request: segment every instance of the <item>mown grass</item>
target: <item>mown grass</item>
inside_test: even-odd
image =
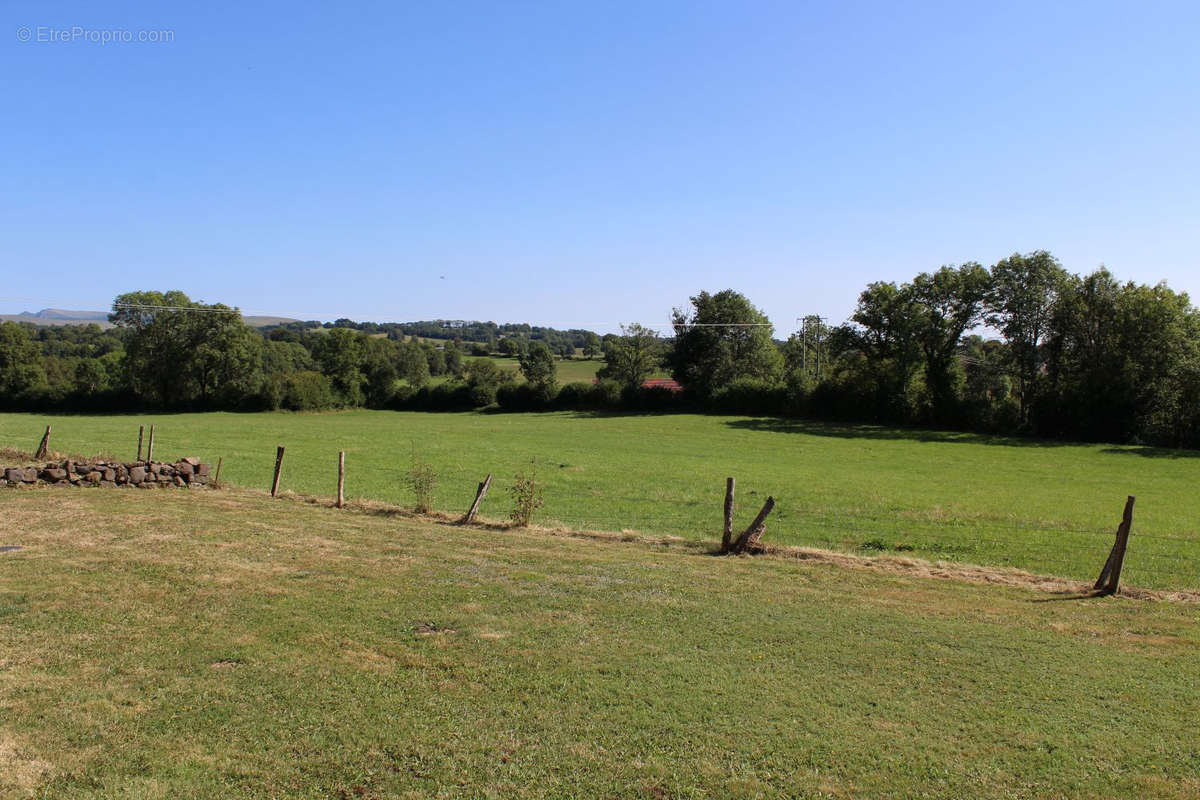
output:
[[[497,481],[482,514],[503,519],[511,508],[505,489],[533,457],[546,490],[542,520],[577,528],[638,531],[712,541],[719,539],[725,476],[738,478],[738,525],[746,525],[768,494],[780,502],[768,525],[767,543],[812,545],[865,552],[899,552],[927,558],[1014,567],[1077,579],[1095,579],[1106,556],[1127,494],[1138,497],[1125,581],[1150,588],[1200,588],[1200,453],[1098,445],[1070,445],[975,436],[735,417],[684,415],[498,414],[355,411],[325,414],[206,414],[123,416],[0,415],[0,445],[32,450],[47,422],[54,424],[52,447],[63,451],[112,453],[134,457],[138,424],[156,424],[157,454],[169,459],[193,454],[213,463],[224,457],[222,480],[239,486],[268,487],[277,443],[287,445],[283,488],[326,497],[334,493],[338,449],[347,450],[347,496],[412,504],[404,479],[414,447],[439,473],[433,506],[446,512],[465,512],[478,482],[490,471]]]
[[[1195,721],[1200,713],[1200,637],[1194,605],[1114,599],[1068,600],[1020,589],[920,579],[778,559],[714,558],[695,548],[459,528],[239,492],[0,491],[0,544],[23,549],[0,554],[0,796],[60,798],[753,797],[1192,798],[1200,793]]]

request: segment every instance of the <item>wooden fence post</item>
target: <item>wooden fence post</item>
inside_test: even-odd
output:
[[[153,454],[155,439],[155,427],[152,423],[150,427],[147,448],[146,459],[147,463],[153,460]]]
[[[1095,591],[1105,594],[1116,594],[1119,588],[1119,580],[1131,528],[1135,496],[1128,496],[1123,513],[1122,521],[1117,530],[1115,543],[1097,581],[1093,587]]]
[[[34,459],[42,459],[48,456],[48,447],[52,429],[50,425],[47,425],[43,436],[37,449],[34,456]]]
[[[757,545],[765,530],[767,517],[776,505],[773,497],[769,496],[757,516],[748,528],[739,537],[731,549],[733,553],[742,553]]]
[[[473,521],[490,486],[493,478],[492,474],[488,474],[483,482],[479,483],[474,501],[467,513],[461,521],[461,524],[469,524]]]
[[[221,469],[223,462],[223,457],[219,457],[213,481],[213,488],[220,489],[220,481],[219,481]]]
[[[724,506],[724,522],[721,549],[721,553],[727,553],[732,543],[732,538],[734,505],[735,479],[727,476]]]
[[[139,426],[139,430],[137,452],[137,456],[136,460],[141,463],[142,459],[143,443],[144,429],[144,425]]]
[[[277,447],[277,452],[274,470],[274,474],[272,483],[271,492],[271,497],[277,497],[282,465],[285,451],[285,447],[281,445]]]
[[[344,507],[344,493],[345,471],[345,451],[339,451],[338,468],[337,495],[336,507],[340,509]]]

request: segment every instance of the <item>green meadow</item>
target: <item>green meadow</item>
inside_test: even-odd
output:
[[[714,543],[720,536],[725,477],[737,478],[737,524],[745,527],[769,494],[779,501],[763,541],[1010,567],[1082,580],[1095,579],[1108,551],[1127,495],[1138,496],[1125,582],[1161,589],[1200,587],[1200,452],[988,438],[983,436],[757,418],[696,415],[612,415],[565,412],[536,414],[395,412],[361,410],[321,414],[159,414],[136,416],[55,416],[0,413],[0,446],[32,451],[46,424],[53,424],[53,449],[74,453],[106,453],[126,459],[135,457],[138,425],[156,425],[156,456],[223,459],[222,480],[235,486],[268,489],[277,445],[287,446],[281,488],[324,498],[335,494],[337,451],[347,452],[347,496],[408,506],[414,499],[404,481],[415,454],[438,472],[434,508],[447,513],[464,513],[479,481],[492,472],[496,482],[483,507],[482,516],[504,520],[513,506],[506,490],[534,458],[546,501],[537,521],[544,525],[677,536]]]
[[[1194,604],[1109,598],[1071,599],[1025,588],[936,580],[780,558],[713,558],[700,546],[450,526],[425,520],[267,497],[260,492],[54,490],[0,491],[0,545],[22,549],[0,552],[0,796],[7,798],[544,798],[1194,798],[1200,794],[1196,720],[1200,715],[1200,636]],[[348,441],[356,423],[365,432],[423,418],[348,415],[317,418],[192,419],[222,445],[272,421],[287,433],[322,424]],[[426,424],[572,426],[571,419],[438,417]],[[641,419],[641,432],[690,426],[720,439],[722,420]],[[182,448],[183,419],[159,417],[165,449]],[[230,462],[249,483],[263,464],[235,455]],[[93,435],[120,421],[79,420]],[[733,427],[729,443],[767,435]],[[312,456],[329,450],[312,437]]]

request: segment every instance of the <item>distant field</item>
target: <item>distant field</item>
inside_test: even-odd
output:
[[[1200,716],[1200,636],[1193,604],[1105,599],[1071,600],[1022,589],[923,579],[779,559],[715,559],[694,548],[461,528],[232,492],[62,490],[0,491],[0,545],[23,548],[0,554],[0,796],[7,798],[475,798],[1161,798],[1189,800],[1200,795],[1196,721]],[[348,438],[351,422],[373,422],[373,415],[349,415],[326,427]],[[161,417],[165,445],[176,449],[182,425]],[[233,441],[224,420],[208,421],[220,442]]]
[[[864,553],[887,552],[988,565],[1013,566],[1044,574],[1094,580],[1108,550],[1127,494],[1138,495],[1133,536],[1125,574],[1127,582],[1154,588],[1198,588],[1200,580],[1200,453],[1098,445],[1065,445],[948,434],[735,417],[691,415],[491,414],[356,411],[324,414],[204,414],[121,416],[57,416],[0,414],[0,446],[33,450],[47,421],[53,424],[55,449],[135,456],[137,425],[155,423],[159,456],[224,457],[223,480],[244,486],[267,488],[277,443],[288,447],[282,487],[323,497],[334,494],[337,450],[347,450],[347,494],[402,504],[413,502],[403,480],[414,450],[438,469],[437,509],[464,512],[480,479],[495,472],[496,484],[482,513],[503,519],[511,507],[506,491],[515,473],[537,457],[546,500],[541,519],[577,528],[638,531],[712,541],[719,538],[725,476],[738,480],[738,523],[745,526],[769,493],[780,502],[769,523],[766,542],[815,545]]]
[[[597,371],[603,366],[604,362],[600,360],[582,359],[573,359],[569,360],[556,360],[557,380],[560,385],[573,382],[591,382],[596,376]],[[506,357],[490,357],[497,365],[502,370],[516,374],[520,378],[518,358]],[[486,357],[466,356],[467,361]]]

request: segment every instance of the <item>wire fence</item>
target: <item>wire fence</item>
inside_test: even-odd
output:
[[[1045,509],[998,515],[972,510],[969,502],[958,508],[925,508],[877,497],[856,507],[822,497],[818,491],[776,492],[777,506],[767,521],[764,544],[813,547],[863,556],[913,558],[941,562],[1016,569],[1043,576],[1095,582],[1113,545],[1124,497],[1112,497],[1112,508],[1095,508],[1081,517],[1046,518]],[[573,472],[567,464],[539,464],[544,503],[533,523],[574,529],[678,537],[719,545],[723,524],[724,482],[698,478],[683,489],[678,482],[665,488],[644,477],[602,481]],[[1135,514],[1122,574],[1122,584],[1161,590],[1200,590],[1200,531],[1164,529],[1154,524],[1140,524]],[[369,465],[350,462],[346,477],[347,497],[413,507],[416,498],[404,479],[408,458],[382,448],[377,461]],[[334,499],[338,450],[290,450],[283,466],[282,489]],[[454,464],[440,464],[432,508],[441,513],[465,514],[487,469],[474,466],[483,459],[466,458]],[[265,489],[271,485],[275,452],[254,450],[253,457],[225,457],[224,483]],[[500,522],[510,516],[513,475],[496,470],[496,481],[479,513],[482,518]],[[734,527],[746,528],[768,494],[750,485],[738,485]]]

